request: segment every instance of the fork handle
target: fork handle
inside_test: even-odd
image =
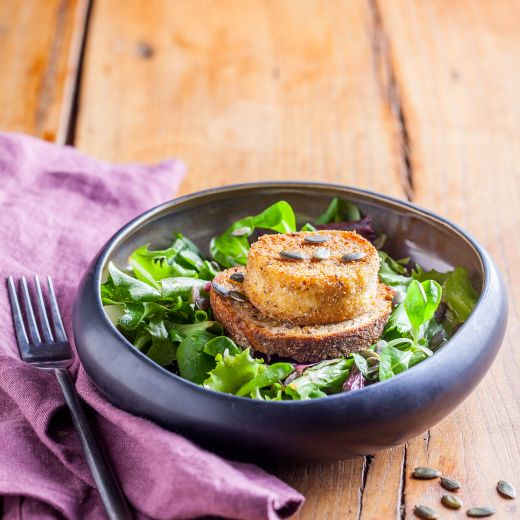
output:
[[[88,464],[105,508],[109,520],[121,520],[132,519],[134,515],[131,512],[120,485],[102,453],[89,424],[70,374],[67,369],[55,369],[56,376],[72,416],[73,423],[78,434]]]

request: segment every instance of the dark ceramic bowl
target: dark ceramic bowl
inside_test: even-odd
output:
[[[505,331],[507,316],[507,297],[501,277],[489,255],[477,242],[451,222],[410,204],[377,194],[338,185],[270,182],[226,187],[185,196],[148,211],[125,226],[112,237],[94,260],[84,277],[75,302],[73,325],[75,341],[80,358],[89,376],[103,394],[118,407],[180,432],[213,450],[242,459],[273,456],[288,458],[323,460],[367,454],[396,445],[423,432],[444,418],[468,396],[487,372],[497,353]],[[174,231],[182,231],[206,252],[210,237],[221,233],[232,221],[258,212],[278,200],[287,200],[304,222],[317,216],[334,196],[346,197],[358,204],[389,237],[385,249],[395,257],[409,257],[424,267],[445,270],[461,265],[466,267],[481,294],[476,308],[463,326],[434,356],[392,379],[353,392],[307,401],[262,402],[207,390],[175,375],[155,364],[128,342],[116,329],[103,309],[99,288],[109,260],[124,266],[131,251],[148,241],[157,249],[167,246]]]

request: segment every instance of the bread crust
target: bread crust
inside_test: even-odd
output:
[[[250,347],[265,354],[289,358],[304,363],[314,362],[348,355],[352,352],[366,348],[375,342],[381,336],[385,324],[392,310],[392,302],[395,292],[385,285],[379,284],[375,304],[362,315],[352,319],[325,325],[300,326],[270,318],[262,313],[249,302],[238,302],[229,297],[223,297],[211,288],[210,301],[215,318],[222,324],[229,335],[235,342],[243,347]],[[214,280],[229,290],[237,290],[243,292],[243,284],[233,281],[228,277],[235,272],[245,272],[244,267],[235,267],[221,272]]]
[[[247,295],[251,303],[263,314],[277,320],[287,321],[296,325],[329,324],[357,317],[365,313],[367,309],[373,307],[377,295],[379,259],[376,249],[365,239],[355,232],[348,231],[328,230],[317,232],[303,232],[283,234],[263,235],[250,248],[246,270],[246,277],[243,290]],[[320,260],[312,258],[318,248],[326,248],[329,254],[328,258]],[[292,260],[280,255],[283,250],[303,255],[304,259]],[[341,258],[348,253],[355,253],[364,255],[360,260],[346,261]],[[313,244],[306,241],[319,235],[326,237],[326,242]]]

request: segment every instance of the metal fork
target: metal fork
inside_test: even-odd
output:
[[[53,287],[51,278],[47,276],[48,288],[48,306],[52,323],[51,329],[39,278],[35,275],[35,282],[40,328],[39,331],[26,279],[22,277],[20,282],[21,294],[25,311],[25,324],[13,278],[9,277],[7,282],[17,342],[22,360],[36,367],[54,372],[72,416],[73,422],[85,454],[86,459],[99,492],[109,520],[129,519],[133,517],[120,486],[105,459],[90,427],[75,387],[67,368],[73,362],[73,352],[67,339]]]

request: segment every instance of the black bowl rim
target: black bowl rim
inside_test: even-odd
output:
[[[361,392],[368,398],[371,393],[383,391],[388,385],[395,385],[399,382],[411,377],[420,377],[421,372],[428,376],[429,363],[434,359],[439,362],[450,354],[465,330],[474,323],[476,311],[481,305],[489,291],[492,260],[482,246],[467,232],[449,220],[431,211],[404,200],[372,191],[342,184],[308,181],[264,181],[258,182],[233,184],[208,189],[181,196],[155,206],[134,218],[118,230],[103,247],[95,260],[93,275],[93,286],[97,289],[95,296],[96,307],[109,329],[127,349],[154,370],[165,374],[178,383],[189,386],[194,390],[211,394],[223,400],[247,402],[252,406],[315,406],[324,401],[339,400],[347,400],[354,397],[359,398]],[[164,210],[194,199],[218,193],[237,191],[247,189],[285,188],[316,188],[344,190],[373,199],[388,202],[434,221],[453,230],[474,249],[479,259],[484,276],[482,287],[476,306],[468,318],[457,331],[434,355],[409,369],[385,381],[366,386],[354,392],[348,392],[329,395],[325,397],[306,400],[263,401],[207,389],[167,370],[154,362],[130,343],[118,330],[107,314],[102,303],[100,287],[104,267],[108,257],[121,241],[135,229]]]

